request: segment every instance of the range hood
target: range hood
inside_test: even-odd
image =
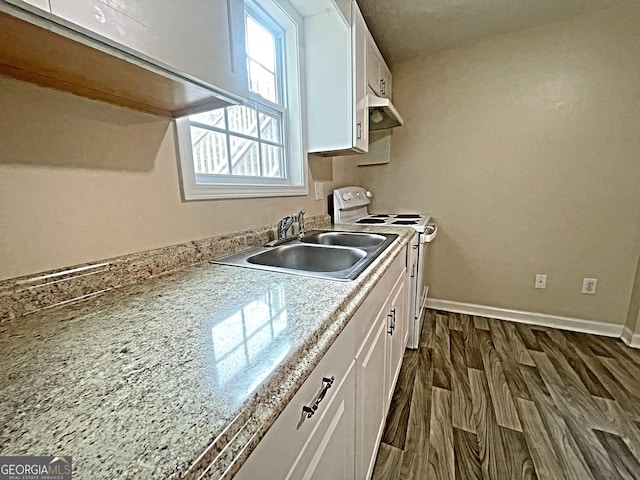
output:
[[[399,113],[389,99],[380,97],[370,92],[367,96],[367,100],[369,111],[369,131],[374,131],[388,129],[403,125],[404,121]]]

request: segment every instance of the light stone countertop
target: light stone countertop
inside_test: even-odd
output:
[[[231,478],[313,369],[414,232],[407,227],[340,227],[335,230],[378,231],[401,235],[354,281],[344,282],[206,263],[103,294],[84,302],[32,314],[0,327],[0,455],[72,455],[76,479],[175,478]]]

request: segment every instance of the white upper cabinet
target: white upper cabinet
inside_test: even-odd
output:
[[[247,77],[244,59],[244,9],[242,0],[191,0],[186,7],[184,3],[171,0],[134,0],[125,2],[113,0],[50,0],[51,12],[59,17],[122,46],[127,50],[176,72],[206,83],[233,95],[246,98],[248,94]]]
[[[387,98],[392,98],[392,78],[391,73],[374,40],[370,33],[367,31],[367,57],[366,62],[367,84],[377,95]]]
[[[307,104],[308,152],[330,155],[360,153],[368,151],[368,114],[366,100],[367,87],[366,82],[366,26],[355,1],[351,1],[348,8],[344,1],[335,2],[329,1],[312,3],[318,8],[312,9],[302,0],[294,0],[294,4],[305,18],[304,24],[305,34],[305,57]]]
[[[0,43],[0,62],[4,74],[20,80],[164,117],[174,118],[239,103],[248,96],[244,33],[244,5],[242,0],[190,0],[187,8],[182,1],[162,0],[0,0],[0,29],[3,39]]]
[[[355,1],[352,1],[352,28],[353,50],[353,69],[354,91],[354,113],[355,117],[354,126],[355,148],[359,151],[368,152],[369,134],[368,124],[369,114],[367,102],[366,58],[367,40],[367,27],[363,17]]]
[[[391,72],[386,63],[382,57],[380,57],[379,69],[380,73],[381,89],[381,94],[383,97],[391,99],[392,97],[392,77]]]
[[[378,53],[377,47],[373,40],[371,34],[367,31],[367,47],[366,68],[367,84],[376,94],[380,95],[380,85],[381,87],[379,72],[379,61],[377,57]]]
[[[9,2],[18,6],[21,6],[22,3],[31,5],[48,12],[50,12],[50,6],[48,0],[9,0]]]

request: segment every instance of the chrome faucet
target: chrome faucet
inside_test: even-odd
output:
[[[303,209],[296,214],[287,216],[279,221],[277,229],[277,236],[276,240],[269,242],[264,246],[271,247],[276,246],[298,238],[303,238],[305,234],[305,227],[304,216],[307,210]],[[289,236],[288,233],[294,223],[298,223],[298,234]]]
[[[288,231],[296,220],[296,216],[293,215],[284,217],[279,223],[278,226],[277,240],[283,240],[287,239],[287,235]]]
[[[304,216],[306,212],[306,209],[302,209],[297,215],[298,231],[298,236],[301,240],[304,237],[305,233],[305,225]]]

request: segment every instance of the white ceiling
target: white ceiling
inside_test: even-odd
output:
[[[380,49],[389,64],[420,55],[428,54],[494,35],[522,29],[565,18],[578,15],[588,10],[597,10],[636,0],[357,0],[366,21]]]

